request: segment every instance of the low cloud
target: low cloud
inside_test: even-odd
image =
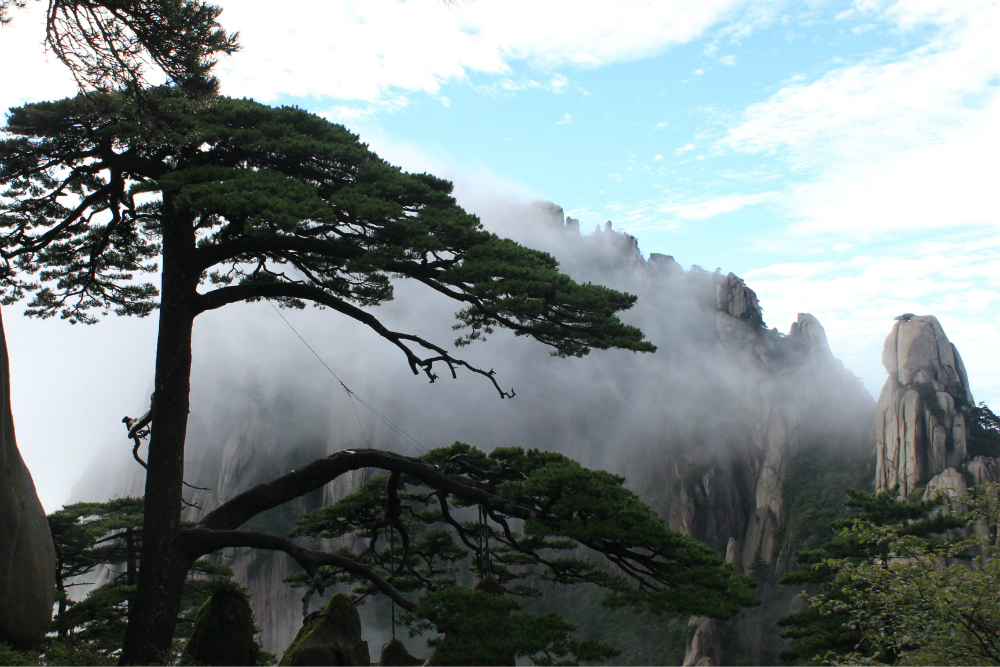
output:
[[[747,108],[739,122],[730,127],[716,147],[722,151],[775,156],[801,178],[787,191],[784,203],[795,232],[807,234],[859,234],[866,238],[886,231],[984,225],[996,227],[995,178],[984,157],[1000,153],[1000,132],[994,119],[1000,116],[1000,92],[995,83],[1000,74],[1000,55],[995,44],[1000,25],[1000,4],[929,2],[916,7],[901,2],[864,10],[899,31],[931,29],[934,36],[900,55],[885,51],[860,63],[836,68],[812,82],[796,76],[770,98]]]

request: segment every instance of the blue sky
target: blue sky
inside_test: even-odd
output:
[[[905,312],[937,315],[968,361],[974,391],[987,401],[1000,401],[1000,366],[993,351],[1000,337],[1000,241],[995,192],[1000,63],[994,44],[1000,29],[1000,7],[996,2],[944,1],[624,3],[497,2],[290,3],[291,15],[261,25],[262,7],[241,0],[225,4],[227,24],[242,30],[245,50],[222,67],[224,89],[272,103],[297,104],[349,126],[385,156],[411,170],[427,169],[494,196],[550,199],[581,220],[586,231],[607,220],[638,237],[642,251],[672,254],[683,264],[737,272],[759,292],[768,322],[784,331],[799,311],[814,312],[826,326],[836,354],[877,394],[885,377],[880,364],[881,345],[895,315]]]
[[[936,315],[966,361],[975,397],[1000,408],[1000,217],[997,211],[1000,144],[1000,2],[972,0],[875,0],[794,2],[745,0],[574,2],[499,0],[368,0],[353,2],[330,0],[221,0],[223,25],[241,33],[242,51],[218,65],[224,93],[274,104],[297,104],[351,128],[383,156],[407,169],[450,177],[472,205],[490,199],[550,199],[581,220],[585,232],[607,220],[637,237],[642,251],[672,254],[682,265],[736,272],[758,292],[769,324],[785,332],[798,312],[813,312],[825,326],[834,353],[877,394],[885,378],[879,355],[894,316],[904,312]],[[0,70],[0,108],[73,94],[73,84],[61,66],[43,52],[41,3],[33,3],[0,33],[0,63],[19,63]],[[150,336],[149,324],[106,323],[86,340],[120,351],[124,370],[150,354],[151,349],[126,353],[128,339]],[[56,347],[67,333],[63,322],[26,323],[4,308],[11,344]],[[14,368],[25,402],[52,389]],[[18,427],[34,428],[27,412]]]

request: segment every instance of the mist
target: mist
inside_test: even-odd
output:
[[[194,326],[191,406],[185,460],[185,480],[208,490],[186,491],[185,519],[192,520],[252,486],[345,448],[374,447],[416,456],[459,440],[488,452],[499,446],[535,447],[566,454],[587,466],[616,472],[675,529],[687,530],[723,554],[732,535],[741,540],[755,509],[755,488],[767,488],[772,450],[786,448],[772,437],[775,422],[797,431],[786,440],[802,443],[818,431],[827,447],[868,448],[873,400],[854,375],[834,360],[820,331],[818,342],[748,326],[719,309],[720,284],[733,282],[725,276],[693,267],[685,270],[666,255],[643,257],[634,238],[596,222],[567,224],[562,209],[552,203],[466,197],[462,204],[482,217],[486,229],[553,254],[569,276],[637,294],[638,301],[621,319],[641,328],[658,349],[654,354],[598,349],[581,358],[554,358],[546,346],[503,329],[455,353],[478,368],[495,370],[498,383],[516,396],[503,400],[488,379],[458,367],[455,379],[441,366],[435,383],[411,372],[401,351],[361,323],[320,308],[277,310],[267,303],[240,304],[200,315]],[[301,624],[301,593],[281,581],[296,570],[290,560],[247,549],[226,551],[224,560],[251,589],[265,649],[282,652]],[[459,304],[419,284],[396,281],[394,300],[371,310],[385,325],[449,347],[459,333],[452,329]],[[134,459],[119,416],[107,427],[108,440],[72,489],[70,502],[144,494],[144,471]],[[724,497],[719,520],[685,525],[688,502],[677,482],[709,467],[717,470]],[[283,534],[303,512],[340,498],[371,472],[358,471],[260,517],[261,529]],[[377,603],[363,605],[364,628],[375,651],[389,629]],[[134,418],[147,409],[152,378],[135,373],[127,413]],[[342,382],[380,414],[347,395]]]
[[[595,350],[583,358],[556,358],[540,343],[502,330],[456,353],[480,368],[496,370],[500,385],[517,396],[503,400],[487,379],[459,368],[455,379],[441,366],[437,382],[412,373],[397,348],[358,322],[321,309],[281,310],[281,314],[349,387],[417,442],[407,441],[347,393],[269,304],[242,304],[202,315],[195,323],[191,413],[187,454],[189,479],[210,480],[236,442],[253,441],[252,474],[242,475],[238,490],[314,458],[348,447],[369,446],[414,455],[461,439],[487,452],[498,446],[537,447],[564,453],[589,466],[621,472],[642,453],[673,447],[725,448],[747,419],[740,412],[748,395],[794,385],[787,379],[767,378],[773,389],[762,386],[762,373],[720,342],[716,324],[717,275],[695,268],[686,270],[662,256],[644,259],[630,236],[603,230],[585,236],[563,224],[562,210],[552,204],[480,199],[462,203],[479,214],[488,230],[554,254],[570,276],[638,294],[638,303],[621,318],[641,328],[658,349],[654,354]],[[391,329],[410,332],[449,347],[458,334],[452,328],[458,304],[418,284],[395,283],[396,299],[372,311]],[[123,428],[116,444],[109,444],[75,488],[72,500],[99,500],[115,495],[141,495],[141,469],[132,461]],[[787,401],[818,401],[800,388],[790,392]],[[836,387],[841,382],[813,377],[810,386]],[[849,386],[843,393],[844,403],[858,400]],[[838,399],[821,401],[835,411]],[[795,374],[819,372],[795,367]],[[584,221],[585,229],[598,221]]]

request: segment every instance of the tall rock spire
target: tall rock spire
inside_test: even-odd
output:
[[[875,423],[876,468],[875,488],[880,491],[899,485],[901,493],[908,494],[938,473],[961,464],[966,458],[966,423],[961,407],[973,403],[965,368],[957,349],[948,339],[935,316],[916,316],[910,313],[899,316],[884,344],[882,361],[889,375],[877,403]]]
[[[9,364],[2,322],[0,317],[0,641],[9,642],[17,646],[33,646],[38,644],[48,630],[55,598],[55,552],[45,513],[39,500],[30,474],[21,457],[16,442],[10,403]]]

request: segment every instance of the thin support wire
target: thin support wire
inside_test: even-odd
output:
[[[427,449],[418,441],[386,417],[347,386],[343,381],[294,327],[274,305],[271,301],[267,301],[271,307],[299,339],[338,382],[348,395],[355,413],[361,431],[365,439],[366,445],[370,448],[371,444],[365,431],[356,408],[355,399],[365,407],[402,439],[421,453],[426,453]]]

